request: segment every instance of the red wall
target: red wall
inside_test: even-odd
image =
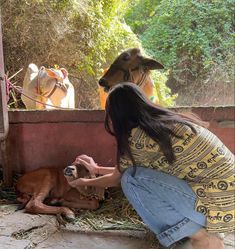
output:
[[[6,173],[5,181],[10,181],[11,174],[12,170],[20,173],[32,170],[44,166],[64,167],[72,163],[76,156],[84,153],[94,157],[97,163],[104,165],[111,166],[115,164],[115,156],[116,146],[113,137],[107,134],[103,125],[104,115],[104,111],[71,110],[71,111],[56,110],[44,111],[18,111],[9,111],[10,126],[7,141],[7,148],[5,152],[7,155],[7,161],[3,163],[3,168]],[[203,107],[185,108],[176,108],[177,111],[192,111],[199,115],[202,119],[211,122],[210,130],[217,134],[225,144],[229,147],[231,151],[235,152],[235,148],[234,139],[235,135],[234,120],[234,107],[220,107],[216,108],[210,107]]]
[[[235,108],[231,106],[227,106],[225,107],[203,107],[179,108],[175,108],[176,110],[183,111],[190,111],[196,114],[203,120],[209,122],[210,125],[209,130],[210,130],[217,135],[230,150],[234,153],[235,153]]]
[[[111,166],[114,164],[115,152],[115,142],[112,136],[108,135],[104,129],[103,123],[104,113],[100,111],[65,111],[56,110],[52,111],[13,111],[9,113],[10,123],[10,129],[7,141],[8,148],[7,152],[9,156],[9,163],[13,169],[20,173],[44,166],[64,166],[71,164],[77,155],[84,154],[90,155],[96,159],[97,163]]]

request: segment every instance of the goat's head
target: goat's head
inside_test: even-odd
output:
[[[127,81],[132,82],[138,85],[142,84],[144,80],[146,80],[150,70],[160,69],[164,68],[162,64],[153,59],[144,57],[138,48],[133,48],[125,51],[118,56],[111,65],[109,69],[105,73],[99,81],[99,85],[103,87],[107,91],[114,86],[119,83]]]
[[[73,163],[72,165],[68,166],[64,169],[64,175],[67,180],[68,181],[72,181],[79,178],[92,178],[96,177],[94,174],[94,176],[90,174],[86,167],[80,164]],[[101,200],[102,199],[104,198],[104,188],[98,188],[89,186],[80,186],[80,187],[76,189],[84,196],[88,196],[86,197],[92,196],[97,198]]]
[[[72,180],[74,180],[80,178],[86,178],[90,177],[89,171],[85,168],[86,167],[80,164],[74,164],[67,166],[64,170],[64,174],[67,179],[71,181]]]

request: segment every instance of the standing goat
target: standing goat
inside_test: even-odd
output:
[[[74,88],[68,78],[68,74],[67,70],[63,68],[57,69],[52,68],[48,69],[42,66],[39,70],[35,64],[29,64],[23,83],[23,90],[21,98],[27,109],[39,109],[64,108],[75,108],[75,99]]]
[[[123,82],[131,82],[137,85],[142,88],[146,95],[150,99],[153,95],[154,89],[154,85],[152,80],[150,76],[150,70],[163,69],[164,67],[162,64],[153,59],[144,57],[138,48],[133,48],[125,51],[118,56],[111,65],[99,81],[99,85],[104,88],[104,91],[107,92],[111,88],[117,84]],[[101,101],[102,109],[105,102],[102,98]]]

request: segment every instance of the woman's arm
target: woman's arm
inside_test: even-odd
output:
[[[105,187],[109,187],[116,186],[120,183],[121,175],[117,167],[106,167],[98,166],[93,159],[93,158],[86,155],[81,155],[76,158],[75,163],[81,164],[85,166],[89,171],[91,175],[102,175],[102,176],[94,178],[89,179],[85,178],[80,178],[70,182],[68,180],[68,182],[70,186],[75,188],[78,186],[86,186]]]
[[[116,186],[120,183],[121,175],[117,167],[115,167],[112,173],[106,174],[102,176],[95,178],[90,179],[84,178],[80,178],[73,181],[67,183],[72,187],[75,188],[79,186],[86,186],[105,187],[111,187]]]
[[[86,155],[81,155],[76,158],[75,163],[84,165],[89,171],[91,175],[104,175],[113,173],[115,169],[115,167],[103,167],[98,165],[94,162],[93,158]]]
[[[98,166],[97,164],[97,169],[96,174],[99,175],[104,175],[113,173],[115,169],[115,167],[106,167]]]

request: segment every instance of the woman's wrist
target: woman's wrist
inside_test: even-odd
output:
[[[96,173],[96,175],[100,175],[100,168],[97,164],[96,169],[95,175]]]
[[[88,179],[86,178],[80,178],[76,180],[77,182],[76,181],[77,185],[78,186],[82,186],[86,185],[86,183]]]
[[[95,172],[95,174],[100,176],[108,174],[113,173],[113,172],[115,168],[116,167],[108,167],[98,166],[98,164],[95,168],[94,174]]]

